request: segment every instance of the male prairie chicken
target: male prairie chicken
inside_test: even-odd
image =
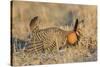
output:
[[[78,41],[77,37],[78,39],[77,25],[78,27],[78,18],[76,21],[75,26],[73,31],[65,31],[59,28],[55,27],[48,28],[44,29],[39,29],[36,23],[37,19],[38,21],[38,16],[37,16],[35,17],[31,20],[30,24],[31,34],[32,32],[31,37],[32,35],[31,40],[31,44],[29,45],[27,45],[26,49],[25,47],[25,52],[38,54],[41,53],[45,53],[46,50],[50,52],[51,51],[54,49],[57,49],[55,50],[59,51],[59,49],[63,47],[68,45],[69,44],[73,45],[74,44]]]

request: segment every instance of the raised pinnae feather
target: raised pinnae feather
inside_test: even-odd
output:
[[[78,25],[79,22],[77,18],[76,20],[74,28],[74,32],[75,30],[76,32]]]

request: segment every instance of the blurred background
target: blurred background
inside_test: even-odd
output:
[[[65,49],[64,53],[63,51],[59,59],[55,58],[56,55],[50,58],[49,59],[47,55],[45,58],[41,58],[44,60],[48,59],[50,60],[44,61],[43,60],[42,64],[50,64],[61,63],[78,62],[92,61],[96,61],[97,59],[97,39],[96,41],[97,33],[97,7],[94,5],[83,5],[67,4],[63,4],[49,3],[31,2],[18,1],[14,1],[12,4],[12,17],[11,15],[12,21],[12,36],[16,38],[20,39],[21,42],[17,43],[17,45],[20,44],[22,44],[22,42],[21,40],[25,41],[27,37],[30,32],[29,25],[32,18],[36,16],[39,16],[39,21],[40,23],[38,24],[40,29],[42,29],[50,27],[58,27],[66,31],[70,31],[74,29],[73,28],[76,18],[80,19],[79,20],[79,21],[83,20],[83,22],[79,22],[79,24],[78,29],[79,29],[81,34],[80,36],[80,40],[79,40],[77,45],[74,47],[67,48],[67,52]],[[36,60],[29,58],[23,58],[23,54],[19,53],[21,54],[14,54],[15,60],[15,65],[26,65],[30,63],[33,64],[41,64],[39,63],[41,60],[37,58],[38,59],[34,59]]]

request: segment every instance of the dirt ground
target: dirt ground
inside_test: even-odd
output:
[[[80,30],[81,36],[80,34],[80,39],[76,45],[68,48],[64,48],[59,54],[49,54],[49,53],[38,56],[27,55],[22,51],[17,52],[13,51],[13,65],[30,65],[47,64],[57,64],[64,63],[81,62],[96,61],[97,59],[97,25],[97,7],[94,5],[83,5],[65,4],[61,4],[49,3],[31,2],[18,1],[14,1],[12,4],[12,17],[11,15],[12,21],[12,37],[18,38],[19,39],[25,41],[27,40],[27,37],[30,32],[29,24],[31,19],[36,16],[39,16],[39,21],[40,23],[38,24],[40,29],[43,29],[51,27],[59,27],[61,29],[69,31],[73,29],[74,23],[76,18],[80,19],[79,20],[79,21],[83,20],[83,22],[80,22],[78,28]]]

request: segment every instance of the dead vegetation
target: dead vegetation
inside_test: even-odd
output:
[[[96,6],[90,5],[92,6],[86,5],[74,5],[56,4],[42,3],[24,2],[15,2],[17,1],[13,2],[13,11],[12,20],[13,18],[12,25],[12,32],[13,32],[12,36],[15,36],[13,37],[18,38],[25,41],[26,39],[27,41],[27,36],[30,32],[29,27],[29,23],[31,19],[35,16],[39,16],[40,18],[39,28],[41,29],[51,27],[58,27],[64,30],[71,30],[73,29],[73,25],[76,18],[79,18],[79,20],[84,20],[84,22],[80,23],[78,28],[80,31],[80,39],[76,45],[74,46],[64,47],[66,48],[62,49],[59,53],[56,52],[52,53],[48,53],[39,55],[29,54],[24,53],[23,50],[18,52],[17,53],[14,49],[13,58],[13,64],[17,66],[24,65],[30,65],[47,64],[51,64],[66,63],[79,62],[96,61],[97,59],[97,43],[96,36],[97,38],[96,21]],[[72,20],[72,22],[69,22],[68,17]],[[73,14],[68,14],[71,12]],[[73,16],[70,16],[71,15]],[[70,24],[71,23],[71,26]]]

